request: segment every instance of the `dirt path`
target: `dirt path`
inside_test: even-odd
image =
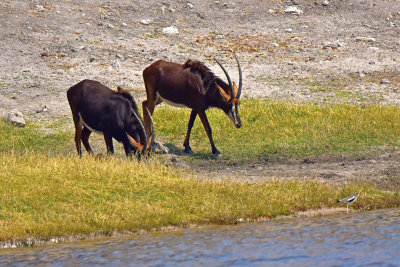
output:
[[[28,120],[50,121],[70,114],[65,94],[69,87],[85,78],[96,79],[114,89],[118,85],[132,90],[139,102],[145,97],[141,73],[144,68],[157,59],[166,59],[182,63],[189,58],[203,60],[217,74],[223,76],[222,72],[210,58],[217,55],[230,72],[232,77],[238,77],[232,53],[236,51],[242,64],[244,84],[243,97],[264,97],[303,102],[400,104],[399,50],[400,44],[400,2],[395,0],[376,1],[372,0],[290,1],[162,1],[107,1],[87,0],[79,1],[8,0],[0,2],[0,115],[14,108],[18,108]],[[391,153],[379,153],[371,158],[355,160],[337,159],[313,159],[308,162],[265,162],[247,163],[243,166],[233,166],[225,171],[223,164],[209,162],[208,166],[192,165],[200,171],[222,174],[232,172],[251,180],[267,177],[303,176],[330,179],[369,178],[389,179],[399,176],[400,155],[395,151]],[[176,26],[179,34],[162,34],[163,28]],[[290,6],[297,7],[299,15],[284,12]]]
[[[191,165],[190,168],[197,170],[196,176],[201,179],[222,179],[229,178],[250,183],[257,183],[272,179],[284,179],[291,178],[302,179],[304,178],[340,184],[345,184],[350,182],[365,181],[369,181],[384,189],[391,190],[400,186],[400,151],[377,153],[370,157],[357,158],[345,157],[333,157],[327,156],[310,159],[297,160],[267,161],[243,162],[221,161],[211,160]]]

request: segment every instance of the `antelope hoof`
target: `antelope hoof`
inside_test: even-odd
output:
[[[193,155],[194,153],[190,146],[185,146],[184,153],[186,154]]]
[[[216,158],[221,158],[222,156],[222,155],[216,148],[213,152],[213,154],[214,154]]]

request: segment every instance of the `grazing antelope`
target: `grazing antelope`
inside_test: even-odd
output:
[[[143,121],[138,111],[138,108],[132,95],[128,92],[118,87],[118,92],[114,91],[98,82],[90,80],[84,80],[68,89],[67,94],[68,101],[71,109],[75,128],[75,141],[78,154],[82,157],[81,140],[89,154],[93,152],[89,144],[89,136],[93,131],[103,133],[108,153],[113,155],[114,151],[112,137],[118,141],[123,143],[126,155],[131,158],[133,150],[134,154],[139,150],[137,154],[139,158],[142,155],[147,153],[152,140],[153,134],[147,135]],[[154,124],[149,114],[151,120],[150,125]],[[147,133],[153,133],[152,129]]]
[[[209,68],[205,66],[202,62],[189,60],[184,64],[179,64],[160,60],[153,63],[143,71],[143,76],[146,89],[147,99],[142,104],[143,110],[148,109],[150,114],[144,113],[144,121],[149,132],[151,124],[150,120],[156,106],[164,101],[169,104],[176,106],[182,106],[192,109],[188,125],[186,136],[183,144],[185,148],[184,152],[192,154],[193,152],[189,144],[190,135],[196,116],[199,115],[209,139],[212,149],[212,153],[218,156],[221,155],[214,143],[212,136],[212,131],[205,112],[208,108],[213,107],[222,109],[233,122],[238,129],[242,124],[239,115],[240,96],[242,87],[242,74],[239,61],[235,55],[239,73],[239,88],[232,82],[228,73],[218,60],[214,58],[225,74],[228,82],[228,84],[218,77],[213,74]]]

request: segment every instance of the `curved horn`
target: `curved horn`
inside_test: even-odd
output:
[[[240,98],[242,87],[242,73],[240,64],[238,59],[235,53],[234,55],[238,66],[239,78],[239,86],[238,91],[236,97],[238,99]]]
[[[231,96],[231,99],[235,98],[234,97],[234,92],[232,82],[228,73],[226,70],[218,60],[214,57],[214,59],[224,72],[227,78],[229,84]]]
[[[143,124],[142,120],[138,114],[136,114],[135,109],[134,111],[131,107],[132,114],[133,113],[136,118],[142,129],[144,134],[144,139],[146,139],[142,141],[144,141],[143,144],[139,144],[138,146],[138,143],[133,141],[131,137],[131,141],[140,149],[142,153],[146,151],[143,151],[146,149],[147,141],[148,137],[147,139],[146,129]]]
[[[145,109],[150,119],[151,123],[151,132],[149,134],[148,138],[148,142],[146,146],[146,150],[150,150],[149,149],[154,138],[154,123],[151,115],[147,107],[145,105]]]

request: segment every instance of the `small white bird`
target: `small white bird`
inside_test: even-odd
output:
[[[343,198],[342,199],[338,199],[337,201],[338,203],[340,202],[345,203],[347,204],[347,208],[346,210],[348,214],[348,209],[350,205],[350,208],[352,204],[356,201],[360,194],[359,192],[355,192],[352,196]]]

